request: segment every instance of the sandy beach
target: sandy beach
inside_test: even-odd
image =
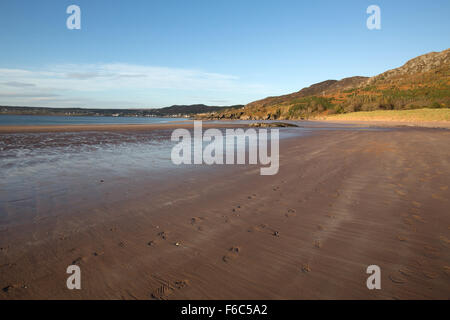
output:
[[[67,199],[62,204],[50,196],[34,201],[34,209],[22,214],[18,206],[0,215],[0,299],[450,299],[450,131],[443,129],[394,127],[382,130],[340,128],[317,130],[306,136],[286,138],[280,142],[280,172],[273,176],[260,176],[258,166],[217,166],[199,173],[190,171],[161,178],[136,179],[132,176],[110,182],[102,176],[93,177],[92,185],[85,191],[96,197],[69,196],[78,186],[68,186]],[[80,265],[82,275],[82,290],[68,290],[66,268],[72,264]],[[368,290],[366,269],[370,264],[381,267],[381,290]],[[67,131],[68,127],[28,128],[26,132],[44,132]],[[110,131],[114,127],[80,127],[68,131]],[[115,128],[124,131],[149,130],[148,126],[132,125]],[[25,128],[0,128],[0,134],[23,132]],[[172,124],[152,127],[169,130]]]

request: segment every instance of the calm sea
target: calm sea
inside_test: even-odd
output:
[[[175,121],[180,121],[187,120],[184,118],[165,118],[143,117],[120,117],[98,116],[51,116],[29,115],[0,115],[0,125],[54,125],[77,124],[144,124],[165,123]]]

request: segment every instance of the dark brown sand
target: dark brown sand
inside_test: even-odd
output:
[[[450,132],[446,130],[410,128],[385,131],[319,131],[310,136],[284,140],[281,144],[280,172],[274,176],[259,176],[259,166],[229,167],[167,181],[163,192],[155,191],[151,183],[132,199],[120,195],[121,186],[117,186],[118,194],[109,204],[94,202],[68,208],[71,213],[32,219],[19,224],[11,222],[0,225],[0,290],[1,299],[287,299],[450,299]],[[72,263],[79,264],[82,273],[81,290],[66,289],[66,267]],[[366,267],[374,264],[381,267],[381,290],[368,290],[366,286]]]

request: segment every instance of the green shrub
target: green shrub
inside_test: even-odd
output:
[[[442,105],[439,103],[435,101],[435,102],[432,103],[431,108],[442,108]]]

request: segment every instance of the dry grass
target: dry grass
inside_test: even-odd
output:
[[[444,108],[442,109],[425,109],[403,110],[383,110],[363,112],[355,112],[343,114],[327,115],[329,116],[319,117],[324,120],[343,120],[366,121],[397,121],[404,122],[427,121],[450,121],[450,108]]]

